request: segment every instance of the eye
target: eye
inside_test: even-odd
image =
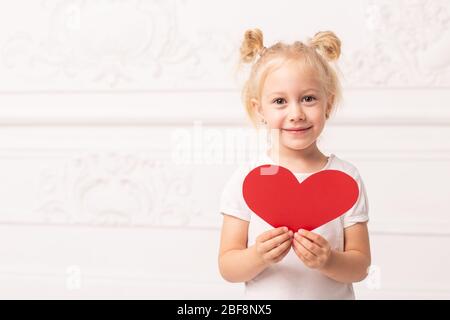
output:
[[[313,96],[306,96],[304,97],[303,97],[302,101],[304,101],[309,104],[315,103],[314,102],[318,99]]]
[[[279,104],[283,104],[285,101],[285,99],[283,98],[278,98],[274,99],[272,103]]]

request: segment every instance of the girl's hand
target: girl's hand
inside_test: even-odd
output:
[[[272,229],[261,234],[256,238],[255,246],[255,250],[260,259],[266,264],[269,265],[281,261],[284,257],[289,251],[291,246],[293,236],[293,232],[286,227],[281,227]]]
[[[331,253],[331,248],[327,240],[318,234],[305,230],[301,229],[300,228],[299,232],[295,233],[294,238],[292,245],[295,252],[302,262],[308,267],[314,269],[321,269],[327,264],[330,259]]]

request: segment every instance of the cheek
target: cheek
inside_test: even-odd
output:
[[[274,128],[278,128],[282,127],[283,122],[284,118],[284,114],[281,112],[272,112],[267,114],[267,120],[271,127]]]
[[[325,109],[321,108],[322,107],[318,107],[316,108],[312,108],[310,109],[308,114],[307,115],[309,119],[311,122],[315,122],[316,124],[323,123],[324,123],[326,119],[325,114]]]

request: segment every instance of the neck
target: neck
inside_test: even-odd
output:
[[[299,166],[303,168],[316,167],[318,162],[322,162],[327,158],[318,148],[316,142],[311,144],[311,145],[304,149],[298,150],[288,148],[284,146],[279,146],[275,145],[268,153],[271,158],[276,162],[281,164],[294,165]]]

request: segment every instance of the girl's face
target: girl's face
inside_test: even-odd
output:
[[[267,123],[267,129],[280,129],[278,130],[272,130],[272,139],[279,138],[279,145],[280,149],[285,148],[296,150],[306,149],[314,143],[321,133],[324,127],[326,119],[326,114],[331,106],[320,84],[315,78],[312,72],[305,71],[301,71],[297,65],[286,63],[279,68],[272,71],[267,77],[262,90],[260,102],[253,98],[252,103],[258,113]]]

